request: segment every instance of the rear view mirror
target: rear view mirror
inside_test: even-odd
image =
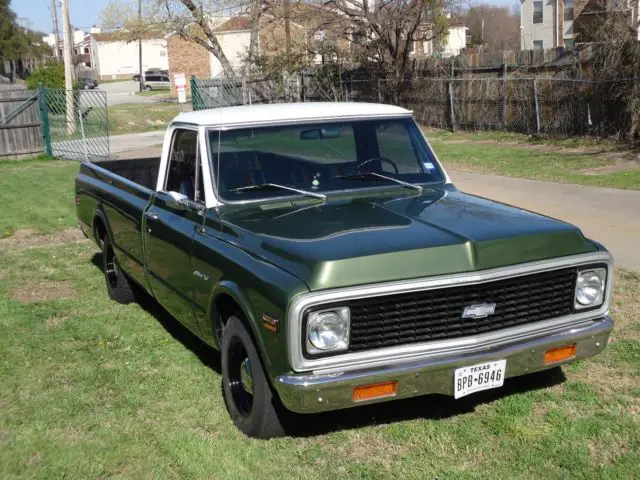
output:
[[[330,127],[328,128],[310,129],[301,131],[300,136],[300,140],[311,140],[330,139],[337,138],[341,136],[341,131],[339,127]]]

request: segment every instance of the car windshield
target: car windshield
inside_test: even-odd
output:
[[[220,167],[219,196],[226,201],[254,200],[302,194],[276,187],[283,186],[315,193],[323,193],[386,186],[400,186],[404,183],[415,184],[444,182],[444,176],[415,122],[410,117],[397,119],[361,120],[336,123],[316,123],[301,125],[249,128],[224,131],[209,131],[209,137],[213,171],[216,177]],[[264,188],[268,183],[272,188]]]

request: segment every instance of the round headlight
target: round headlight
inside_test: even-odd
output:
[[[309,315],[307,331],[308,345],[312,354],[314,349],[320,351],[327,351],[337,349],[347,349],[349,338],[349,325],[350,321],[348,308],[339,309],[312,313]]]
[[[605,276],[606,274],[604,269],[597,269],[583,272],[579,272],[576,285],[576,293],[575,297],[576,301],[576,307],[580,308],[596,306],[603,302],[605,283]]]

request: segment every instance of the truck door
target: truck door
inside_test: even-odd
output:
[[[152,202],[145,212],[143,221],[144,229],[144,242],[147,274],[152,291],[158,302],[176,318],[195,333],[200,334],[195,318],[192,298],[195,278],[191,266],[191,253],[193,238],[197,228],[202,225],[205,209],[198,143],[198,133],[196,129],[179,128],[174,131],[163,188],[157,192]]]

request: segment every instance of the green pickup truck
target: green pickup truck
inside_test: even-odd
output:
[[[181,114],[168,126],[160,158],[82,163],[76,182],[77,215],[83,232],[100,246],[109,297],[124,303],[134,300],[134,293],[146,291],[187,328],[220,352],[224,395],[229,414],[239,429],[249,436],[266,438],[282,434],[289,420],[307,414],[435,393],[459,398],[483,390],[501,387],[506,378],[524,375],[597,354],[605,348],[613,323],[609,315],[613,268],[611,256],[602,245],[584,237],[576,226],[458,191],[451,182],[410,112],[394,106],[360,103],[303,103],[231,107]]]

